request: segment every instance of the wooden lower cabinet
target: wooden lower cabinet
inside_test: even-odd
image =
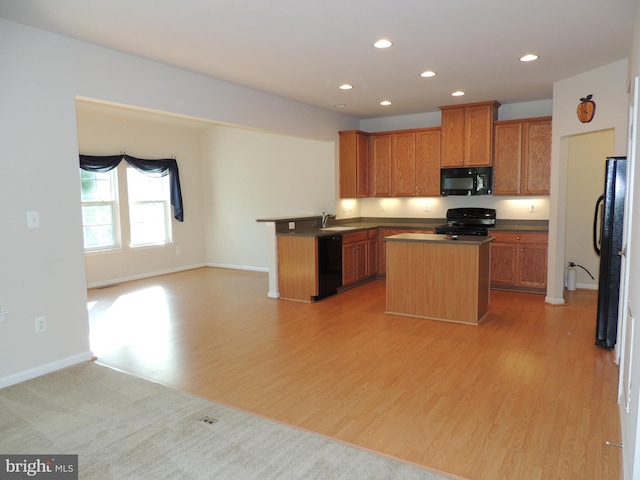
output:
[[[367,230],[343,234],[342,239],[342,245],[343,255],[342,262],[343,288],[358,283],[375,275],[377,270],[377,246],[375,242],[377,241],[377,228]],[[376,265],[375,269],[372,265]]]
[[[491,243],[491,288],[535,291],[541,293],[545,291],[547,283],[547,257],[548,237],[547,233],[511,232],[492,232],[491,235],[495,237],[495,241]]]
[[[368,230],[367,251],[367,275],[371,277],[376,275],[378,271],[378,229],[377,228]]]

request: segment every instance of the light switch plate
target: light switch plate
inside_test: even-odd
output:
[[[39,212],[37,211],[28,211],[27,214],[27,224],[28,228],[39,228],[40,226]]]

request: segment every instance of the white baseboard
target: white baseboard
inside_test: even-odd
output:
[[[142,274],[106,280],[105,281],[93,282],[87,284],[87,288],[94,288],[112,285],[120,283],[163,275],[173,273],[199,268],[207,266],[206,264],[197,264],[193,265],[184,266],[172,269],[150,272]]]
[[[565,302],[564,298],[555,299],[548,296],[545,297],[545,302],[554,305],[563,305],[566,303]]]
[[[38,366],[38,367],[14,374],[6,377],[0,378],[0,389],[6,387],[26,381],[76,364],[91,360],[94,356],[92,352],[88,351],[80,354],[69,357],[50,363]]]
[[[262,272],[268,272],[268,268],[243,266],[212,263],[202,263],[204,264],[199,264],[184,266],[172,269],[150,272],[142,274],[112,279],[96,282],[87,283],[87,288],[95,288],[107,286],[125,282],[147,278],[194,269],[205,267],[212,267],[242,270]]]
[[[212,263],[207,263],[206,266],[220,268],[239,270],[253,271],[260,272],[268,272],[269,270],[268,268],[260,267],[243,266],[237,265],[224,264]]]

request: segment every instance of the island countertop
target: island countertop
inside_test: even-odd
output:
[[[496,238],[492,236],[460,235],[430,234],[411,233],[405,233],[384,237],[384,240],[388,242],[422,242],[431,243],[454,244],[476,245],[480,245],[491,242]]]

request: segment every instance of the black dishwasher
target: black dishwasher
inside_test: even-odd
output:
[[[318,274],[319,294],[313,297],[315,301],[337,293],[337,289],[342,286],[342,235],[318,236]]]

